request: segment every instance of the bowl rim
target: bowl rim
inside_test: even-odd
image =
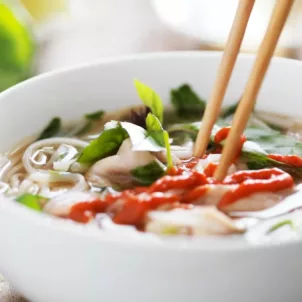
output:
[[[203,251],[214,252],[255,251],[271,250],[273,248],[288,248],[302,245],[302,238],[288,241],[266,243],[262,242],[255,244],[249,242],[238,236],[232,236],[194,237],[194,238],[182,236],[172,237],[165,237],[152,234],[136,232],[130,236],[125,236],[119,232],[107,232],[88,225],[83,225],[67,220],[62,219],[33,211],[19,204],[14,202],[3,195],[0,198],[0,209],[7,214],[19,217],[21,222],[38,225],[56,231],[65,232],[67,236],[71,234],[79,236],[91,237],[95,241],[102,243],[122,246],[124,247],[156,249],[192,252],[199,252]],[[48,78],[92,68],[98,68],[104,65],[117,64],[124,62],[156,60],[158,59],[162,60],[174,58],[193,58],[214,57],[218,59],[222,56],[222,51],[174,51],[172,52],[156,52],[103,58],[94,62],[56,69],[33,77],[22,82],[0,93],[0,103],[12,93],[17,90],[26,86],[34,85],[40,81]],[[302,61],[278,57],[273,57],[274,64],[287,64],[302,65]],[[250,54],[239,54],[243,60],[252,61],[256,55]]]

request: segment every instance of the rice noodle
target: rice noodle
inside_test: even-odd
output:
[[[47,156],[44,154],[47,153],[52,154],[53,152],[53,148],[50,149],[52,150],[48,150],[48,147],[46,147],[41,149],[40,149],[35,152],[34,153],[31,158],[31,160],[35,165],[42,166],[40,165],[45,165],[47,161]]]
[[[25,179],[26,175],[23,173],[17,173],[13,175],[12,176],[9,180],[9,185],[10,183],[11,188],[17,188],[19,187],[21,182]]]
[[[14,166],[10,167],[7,171],[3,178],[3,182],[4,181],[8,182],[11,177],[17,173],[20,173],[24,168],[23,164],[24,163],[20,162]]]
[[[49,139],[42,140],[34,143],[29,146],[24,153],[22,158],[24,167],[25,169],[29,174],[34,173],[38,171],[41,171],[41,169],[37,169],[32,166],[34,156],[39,149],[42,153],[43,148],[53,146],[59,145],[59,149],[61,144],[62,145],[71,145],[68,147],[72,148],[77,147],[82,149],[86,147],[88,143],[78,139],[74,138],[51,138]],[[53,163],[54,160],[53,155],[50,159],[50,163],[45,164],[49,170],[49,164]],[[50,150],[45,151],[48,152],[48,151]]]
[[[40,193],[43,196],[48,197],[57,195],[60,193],[50,189],[50,184],[55,183],[57,188],[60,188],[60,183],[64,184],[66,188],[66,182],[67,183],[75,184],[70,188],[67,189],[71,191],[86,191],[89,187],[83,175],[74,173],[70,173],[62,172],[64,173],[55,172],[49,171],[51,172],[36,172],[29,175],[28,179],[35,182],[40,184],[41,188]],[[66,192],[67,188],[63,190]],[[61,192],[62,194],[62,189]]]
[[[6,193],[10,188],[8,184],[1,181],[0,182],[0,193]]]
[[[57,171],[67,172],[72,164],[77,160],[77,159],[76,155],[80,152],[74,147],[69,145],[63,144],[57,149],[52,158],[53,164],[53,169]]]
[[[11,162],[7,157],[3,156],[1,156],[0,159],[0,179],[2,178],[5,173],[9,168],[11,166]]]
[[[38,194],[40,187],[32,181],[28,179],[24,179],[21,183],[18,189],[20,195],[21,194],[27,193],[34,194]]]

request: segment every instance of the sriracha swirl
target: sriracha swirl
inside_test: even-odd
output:
[[[294,184],[293,178],[288,174],[277,168],[273,168],[271,169],[265,169],[253,171],[240,171],[233,174],[225,178],[223,182],[225,184],[236,184],[237,186],[232,190],[226,193],[220,201],[218,207],[221,208],[233,203],[239,199],[246,197],[254,193],[263,192],[274,192],[286,189],[292,187]]]
[[[143,229],[147,213],[162,206],[168,206],[169,209],[178,208],[189,208],[193,207],[195,202],[207,194],[211,186],[220,185],[230,185],[230,190],[224,194],[219,203],[218,208],[222,209],[242,198],[258,192],[274,192],[290,188],[294,185],[294,181],[288,173],[276,168],[253,171],[240,171],[232,174],[226,177],[223,182],[219,183],[211,177],[213,174],[217,164],[211,164],[204,173],[198,172],[194,170],[189,170],[188,167],[176,167],[167,172],[171,175],[165,175],[154,183],[149,187],[139,187],[114,194],[109,194],[102,199],[91,201],[86,201],[75,204],[71,209],[68,218],[81,223],[87,223],[99,213],[106,213],[111,216],[115,223],[120,224],[133,225],[139,229]]]

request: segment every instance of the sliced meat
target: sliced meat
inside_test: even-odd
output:
[[[179,234],[196,236],[213,235],[225,235],[229,234],[240,233],[244,231],[243,229],[237,227],[231,218],[230,218],[212,206],[205,206],[203,207],[199,206],[192,209],[177,209],[170,211],[153,211],[148,214],[148,221],[145,230],[148,232],[165,235],[181,235]]]
[[[92,193],[72,191],[71,191],[64,193],[51,199],[47,202],[43,209],[44,212],[51,214],[55,216],[63,217],[67,217],[68,216],[73,205],[74,205],[81,202],[92,201],[98,198],[97,194]]]
[[[89,169],[86,175],[86,179],[94,186],[99,187],[117,185],[123,188],[126,188],[132,186],[133,179],[130,172],[137,167],[146,165],[158,159],[148,151],[132,151],[132,145],[130,139],[126,139],[123,143],[116,155],[108,157],[97,162]]]

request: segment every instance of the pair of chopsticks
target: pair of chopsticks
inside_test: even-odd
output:
[[[293,4],[294,0],[277,0],[266,32],[257,54],[255,62],[252,71],[245,88],[244,92],[234,116],[231,129],[224,146],[220,163],[215,172],[214,177],[221,182],[227,174],[229,167],[235,159],[240,147],[240,138],[246,126],[251,113],[252,112],[262,83],[274,52],[281,33]],[[211,131],[219,115],[222,103],[240,48],[255,1],[256,0],[239,0],[239,4],[218,72],[217,77],[215,81],[213,90],[206,108],[202,123],[197,138],[194,151],[194,156],[201,157],[206,150],[210,139]]]

